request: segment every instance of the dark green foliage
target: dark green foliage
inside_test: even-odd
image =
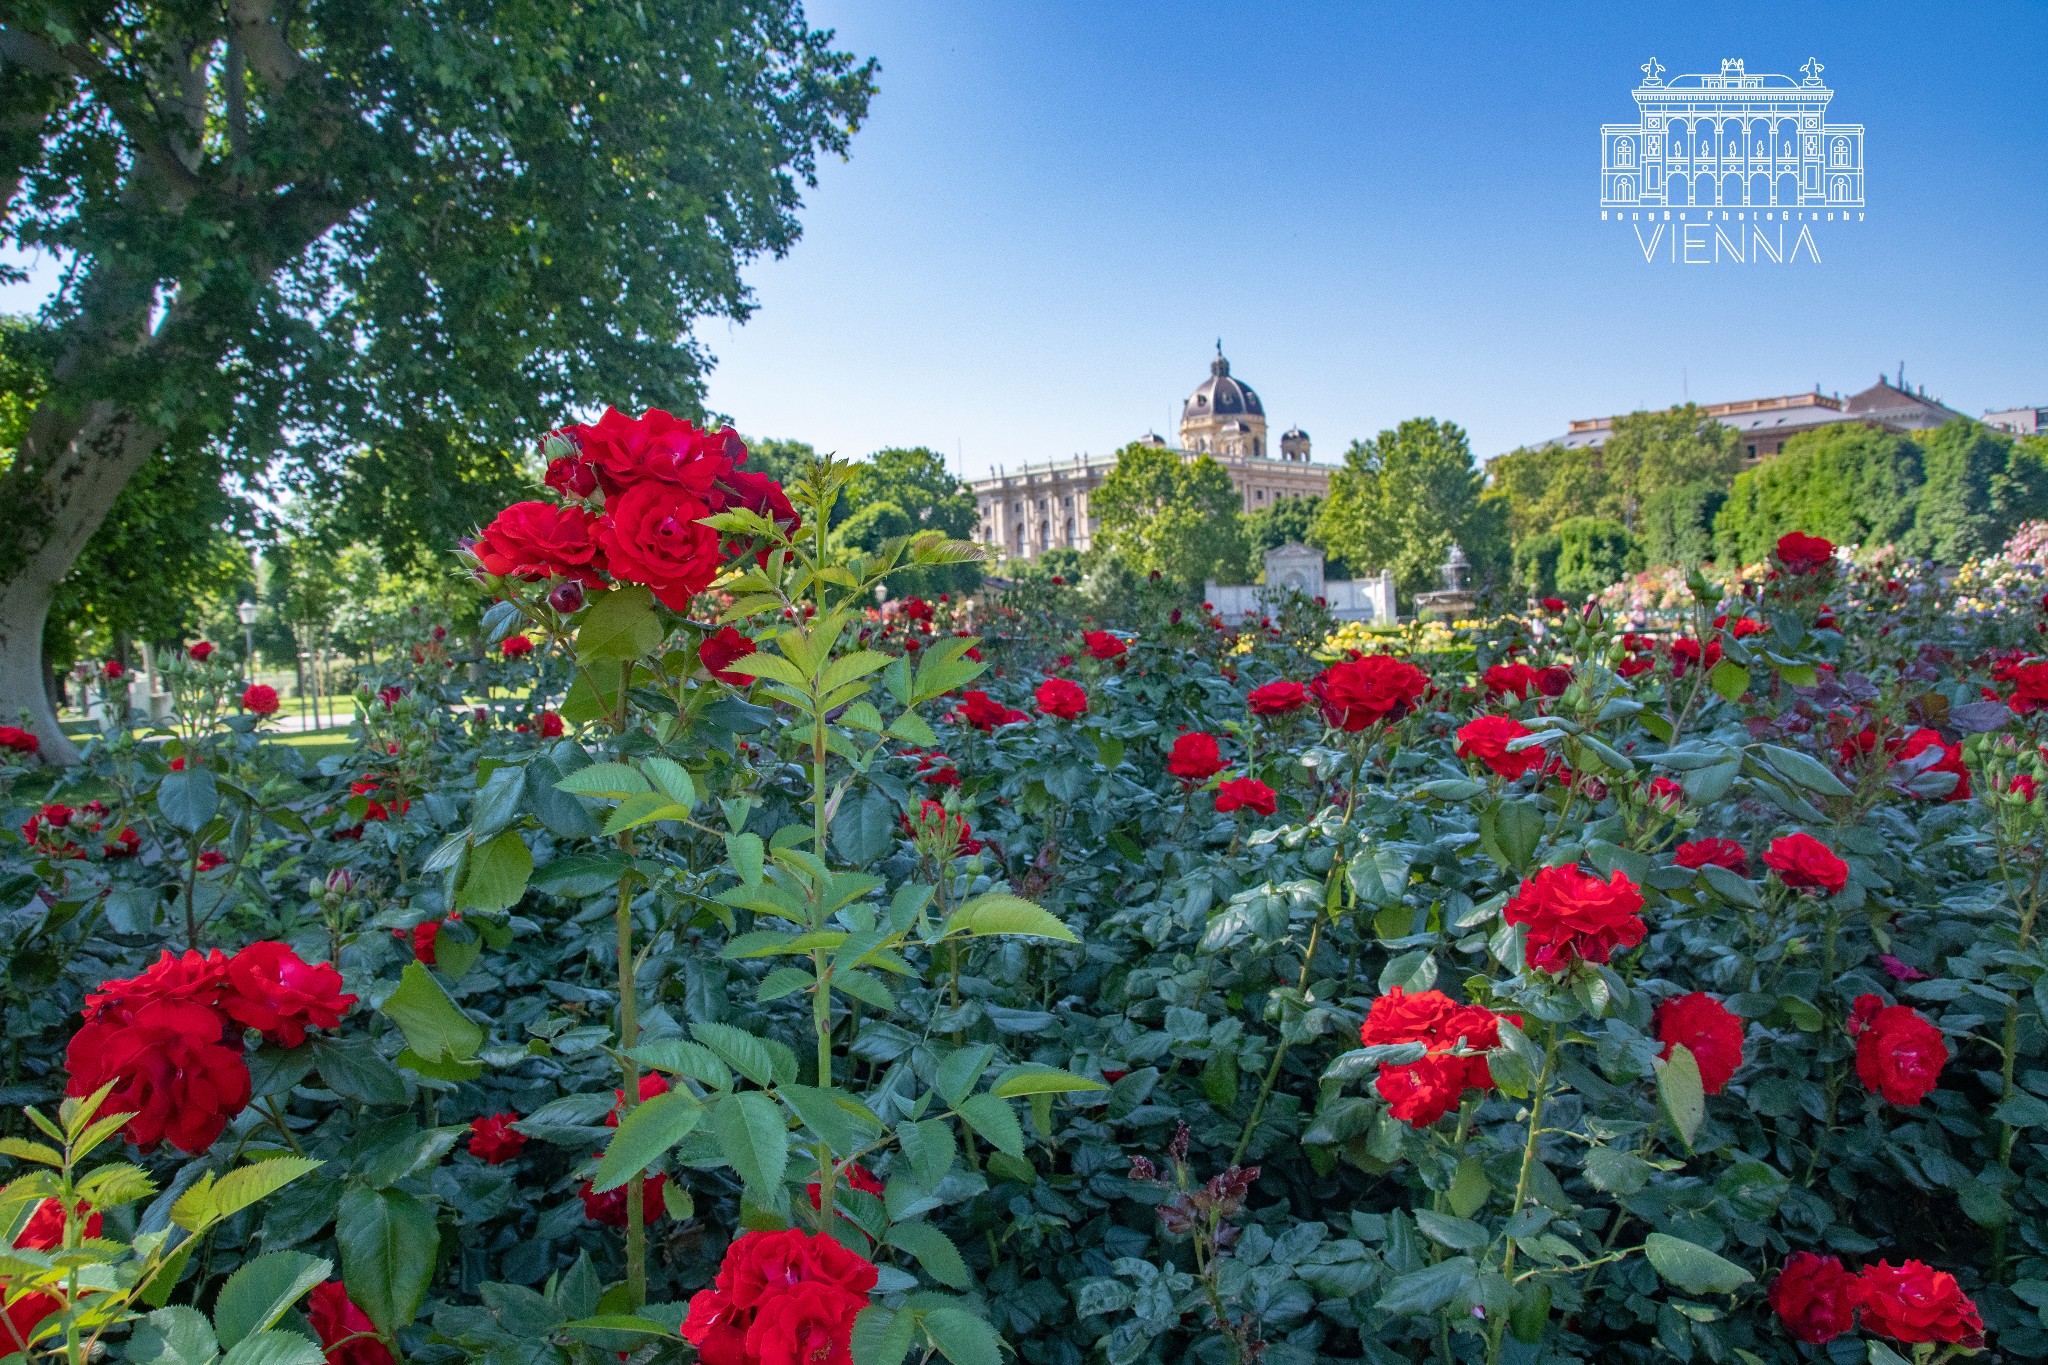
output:
[[[1244,516],[1244,528],[1249,550],[1248,581],[1257,581],[1255,576],[1263,571],[1263,552],[1291,543],[1321,547],[1316,537],[1315,525],[1323,504],[1321,497],[1283,497]],[[1341,557],[1325,550],[1325,573],[1327,578],[1342,579],[1350,577],[1350,565]]]
[[[1557,531],[1547,531],[1526,538],[1515,545],[1513,556],[1515,581],[1534,596],[1553,596],[1558,591],[1557,574],[1562,547],[1561,537]]]
[[[1404,596],[1441,587],[1441,567],[1453,542],[1460,544],[1480,576],[1503,570],[1508,562],[1505,509],[1480,501],[1482,486],[1465,432],[1454,423],[1418,417],[1349,447],[1343,468],[1332,475],[1330,496],[1322,504],[1314,530],[1319,542],[1343,558],[1355,573],[1391,568]]]
[[[1135,441],[1118,452],[1117,464],[1090,498],[1090,510],[1100,521],[1091,545],[1141,573],[1157,572],[1189,591],[1198,591],[1205,580],[1230,581],[1241,575],[1246,557],[1240,498],[1225,470],[1209,455],[1183,460],[1181,453]]]
[[[1909,437],[1858,423],[1843,423],[1792,438],[1778,455],[1738,476],[1715,522],[1716,557],[1746,564],[1763,561],[1779,537],[1794,530],[1822,536],[1840,545],[1878,545],[1896,542],[1912,528],[1922,475],[1922,448]]]
[[[956,539],[972,538],[979,523],[974,497],[950,470],[943,456],[925,447],[883,449],[863,463],[833,512],[835,529],[850,544],[872,552],[885,538],[936,530]],[[933,596],[940,592],[967,593],[979,585],[982,571],[978,562],[908,569],[892,578],[892,592]]]
[[[1641,555],[1633,537],[1621,523],[1601,518],[1581,517],[1564,520],[1556,530],[1559,546],[1554,585],[1559,593],[1580,597],[1591,596],[1621,579],[1626,573],[1641,567]]]
[[[1706,481],[1661,490],[1645,500],[1638,525],[1638,535],[1645,564],[1695,566],[1713,559],[1713,519],[1727,499],[1727,487]]]
[[[1913,530],[1906,538],[1905,548],[1951,566],[1995,552],[2022,521],[2048,515],[2048,473],[2038,453],[2004,433],[1964,419],[1957,419],[1922,438],[1924,482],[1919,494]]]

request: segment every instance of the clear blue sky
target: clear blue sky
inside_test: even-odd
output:
[[[1114,448],[1149,428],[1166,431],[1221,335],[1236,373],[1259,389],[1276,429],[1299,422],[1323,459],[1404,416],[1433,415],[1462,423],[1482,457],[1563,431],[1566,419],[1678,402],[1863,387],[1904,360],[1907,380],[1967,412],[2048,401],[2048,7],[2038,3],[1681,5],[972,3],[811,0],[811,18],[881,64],[880,93],[847,161],[824,166],[793,252],[749,270],[760,308],[746,324],[701,328],[718,361],[708,400],[750,433],[804,439],[851,456],[896,443],[963,452],[966,472]],[[1634,120],[1638,65],[1655,55],[1673,76],[1743,56],[1750,70],[1792,73],[1813,55],[1836,93],[1829,117],[1867,128],[1868,218],[1823,240],[1822,265],[1645,265],[1633,242],[1598,220],[1598,126]]]

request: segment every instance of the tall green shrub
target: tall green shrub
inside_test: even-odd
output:
[[[1857,423],[1845,423],[1791,438],[1779,455],[1738,476],[1714,523],[1716,557],[1742,563],[1760,562],[1780,535],[1796,530],[1823,536],[1839,544],[1895,544],[1912,528],[1922,476],[1922,449],[1910,437]]]
[[[1648,498],[1643,505],[1638,530],[1645,563],[1652,565],[1695,565],[1714,558],[1713,529],[1715,516],[1728,499],[1727,489],[1708,481],[1662,490]]]
[[[1556,588],[1560,593],[1582,596],[1591,595],[1620,580],[1641,559],[1632,536],[1620,522],[1602,518],[1580,517],[1564,521],[1557,530],[1559,549],[1555,572]]]

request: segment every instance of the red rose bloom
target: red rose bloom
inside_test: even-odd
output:
[[[1571,684],[1571,671],[1568,667],[1554,665],[1536,671],[1536,681],[1538,689],[1545,697],[1552,698],[1561,697]]]
[[[644,1103],[671,1090],[671,1085],[661,1073],[650,1071],[639,1076],[637,1090],[639,1103]],[[619,1126],[624,1105],[624,1088],[614,1088],[615,1104],[605,1117],[605,1126],[615,1128]]]
[[[328,1365],[395,1365],[388,1347],[375,1335],[375,1326],[365,1312],[351,1300],[342,1281],[330,1280],[314,1287],[307,1299],[306,1317],[325,1349]]]
[[[579,457],[565,456],[550,461],[544,476],[544,483],[567,498],[586,499],[597,491],[598,485],[595,470],[589,462]]]
[[[144,1004],[131,1014],[116,1011],[86,1022],[73,1037],[67,1050],[68,1094],[83,1097],[114,1081],[104,1112],[133,1114],[124,1131],[131,1142],[147,1150],[166,1138],[186,1153],[204,1152],[220,1135],[228,1121],[249,1103],[252,1082],[240,1045],[222,1043],[223,1017],[202,1004],[162,999]]]
[[[1248,809],[1260,815],[1272,816],[1277,810],[1277,795],[1268,785],[1254,778],[1246,777],[1222,781],[1218,786],[1215,801],[1215,808],[1220,813],[1231,813],[1241,809]]]
[[[1292,681],[1283,680],[1265,684],[1248,693],[1247,702],[1251,714],[1268,716],[1292,713],[1306,705],[1308,700],[1307,690],[1300,684]]]
[[[1486,670],[1481,679],[1483,685],[1490,695],[1500,697],[1511,693],[1524,700],[1539,693],[1538,671],[1529,665],[1516,662],[1496,665]]]
[[[308,1027],[333,1028],[357,1001],[357,996],[341,993],[342,975],[328,963],[305,963],[288,945],[277,942],[258,942],[241,949],[228,964],[229,991],[221,1005],[231,1020],[262,1033],[266,1041],[285,1047],[296,1047],[305,1041]]]
[[[1953,1274],[1936,1270],[1914,1259],[1895,1267],[1882,1260],[1863,1269],[1858,1277],[1864,1330],[1905,1343],[1943,1342],[1975,1347],[1983,1345],[1984,1326],[1974,1303],[1962,1292]]]
[[[915,840],[924,839],[929,845],[938,844],[937,851],[944,856],[966,856],[981,852],[985,844],[973,838],[971,826],[964,815],[948,813],[940,802],[922,798],[918,804],[914,822],[910,812],[899,816],[899,824],[906,836]],[[953,835],[947,844],[944,837],[949,829]]]
[[[1618,868],[1606,882],[1575,867],[1543,867],[1508,900],[1503,912],[1506,923],[1527,926],[1529,964],[1547,972],[1564,972],[1576,961],[1605,964],[1616,948],[1631,948],[1643,941],[1647,931],[1640,914],[1643,901],[1639,888]]]
[[[1067,679],[1049,678],[1039,684],[1034,694],[1041,711],[1047,715],[1063,719],[1077,719],[1088,711],[1088,699],[1084,689]]]
[[[416,960],[430,967],[436,965],[436,946],[441,920],[430,920],[414,925],[410,929],[398,928],[392,929],[392,936],[402,941],[409,941]]]
[[[1082,638],[1085,649],[1089,656],[1100,661],[1113,660],[1127,653],[1128,647],[1119,637],[1104,631],[1084,632]]]
[[[66,1211],[62,1200],[46,1197],[39,1202],[23,1230],[14,1240],[15,1248],[48,1251],[62,1247],[66,1225]],[[103,1215],[84,1201],[79,1201],[73,1211],[76,1216],[72,1221],[78,1224],[78,1236],[86,1239],[99,1238],[103,1228]]]
[[[754,640],[730,626],[723,626],[715,633],[706,637],[698,646],[699,661],[715,679],[731,686],[744,687],[754,682],[753,675],[730,670],[730,664],[759,651]]]
[[[587,1220],[607,1226],[624,1228],[628,1222],[627,1188],[624,1184],[602,1193],[595,1191],[593,1181],[585,1180],[579,1185],[579,1194]],[[641,1178],[643,1222],[651,1224],[664,1214],[663,1192],[666,1182],[666,1174],[656,1173]]]
[[[20,727],[0,725],[0,747],[15,753],[26,754],[36,754],[39,749],[39,740],[36,735]]]
[[[1763,863],[1778,874],[1785,886],[1797,889],[1819,889],[1835,895],[1846,886],[1848,871],[1846,863],[1818,840],[1802,832],[1784,836],[1774,840],[1762,857]]]
[[[2020,773],[2011,777],[2006,787],[2006,791],[2020,794],[2023,800],[2031,803],[2035,798],[2038,786],[2030,774]]]
[[[1413,665],[1384,655],[1370,655],[1330,665],[1315,679],[1308,690],[1321,707],[1327,725],[1350,732],[1357,732],[1388,718],[1397,719],[1406,714],[1429,686],[1427,675]]]
[[[2048,661],[2036,661],[2013,666],[2009,672],[2014,689],[2008,703],[2015,712],[2023,714],[2048,707]]]
[[[1791,1254],[1767,1291],[1770,1304],[1794,1340],[1819,1345],[1852,1330],[1861,1295],[1859,1279],[1844,1268],[1838,1258],[1801,1251]]]
[[[209,641],[201,640],[189,646],[187,650],[188,657],[196,662],[205,662],[215,650],[215,646]]]
[[[539,734],[545,738],[555,738],[564,735],[564,724],[561,714],[551,710],[542,712],[539,718]]]
[[[1865,1088],[1891,1103],[1914,1108],[1936,1085],[1949,1056],[1945,1039],[1937,1027],[1910,1007],[1884,1004],[1877,995],[1864,995],[1855,1000],[1846,1030],[1857,1039],[1856,1070]]]
[[[1939,799],[1952,802],[1966,800],[1972,796],[1969,772],[1964,762],[1961,745],[1947,745],[1939,732],[1930,728],[1922,727],[1914,730],[1899,744],[1894,758],[1895,762],[1915,762],[1921,772],[1950,774],[1956,779],[1949,793]],[[1938,756],[1931,761],[1922,758],[1931,752]]]
[[[1651,782],[1647,790],[1647,797],[1650,804],[1657,809],[1669,813],[1674,813],[1682,809],[1686,802],[1686,794],[1681,784],[1668,778],[1658,777]]]
[[[680,1334],[696,1346],[705,1365],[759,1365],[771,1359],[779,1365],[818,1362],[847,1365],[852,1319],[866,1305],[878,1278],[874,1266],[825,1235],[791,1230],[746,1233],[730,1244],[713,1287],[693,1296]]]
[[[1668,1060],[1676,1043],[1688,1047],[1698,1066],[1705,1094],[1719,1094],[1743,1061],[1744,1030],[1741,1021],[1720,1003],[1704,993],[1696,992],[1662,1001],[1654,1016],[1655,1035],[1665,1045],[1660,1055]]]
[[[126,665],[119,659],[110,659],[103,664],[102,671],[105,677],[113,680],[117,680],[125,676],[127,672]]]
[[[467,1144],[469,1151],[487,1164],[497,1165],[517,1157],[529,1139],[511,1126],[522,1117],[515,1112],[505,1112],[473,1119]]]
[[[1178,735],[1172,746],[1166,767],[1169,773],[1187,783],[1201,782],[1214,775],[1225,767],[1216,738],[1202,731]]]
[[[1716,865],[1745,876],[1748,872],[1746,853],[1740,844],[1730,839],[1707,838],[1679,844],[1674,853],[1674,861],[1678,866],[1695,869],[1708,865]]]
[[[1775,557],[1786,572],[1799,577],[1819,572],[1829,567],[1833,561],[1835,546],[1826,539],[1797,532],[1783,535],[1776,544]]]
[[[746,456],[745,448],[735,435],[722,430],[706,432],[662,409],[651,409],[632,419],[608,407],[597,423],[566,426],[561,433],[575,443],[609,496],[651,481],[687,488],[700,499],[710,491],[712,484]]]
[[[711,513],[703,501],[666,482],[646,482],[633,485],[610,501],[596,533],[610,573],[619,580],[646,584],[661,603],[679,612],[688,610],[690,599],[710,585],[722,567],[719,534],[700,520]]]
[[[201,853],[196,861],[196,870],[201,873],[208,872],[226,864],[228,860],[224,854],[214,850],[208,850]]]
[[[1540,604],[1543,609],[1550,612],[1562,612],[1567,609],[1567,604],[1563,599],[1552,596],[1541,598]]]
[[[961,715],[968,723],[986,733],[998,727],[1029,719],[1024,713],[1013,710],[995,701],[984,692],[977,690],[969,690],[962,693]]]
[[[878,1197],[884,1196],[885,1188],[884,1183],[865,1167],[856,1163],[843,1172],[845,1183],[848,1188]],[[821,1209],[821,1185],[815,1181],[805,1186],[813,1209]]]
[[[530,637],[521,634],[507,637],[500,644],[501,657],[508,660],[519,658],[531,653],[535,645]]]
[[[1457,735],[1456,751],[1460,757],[1477,759],[1498,776],[1511,781],[1542,765],[1548,756],[1542,745],[1532,745],[1519,750],[1509,749],[1510,742],[1535,733],[1512,718],[1499,715],[1485,715],[1477,718],[1459,729]]]
[[[1419,1042],[1427,1045],[1427,1055],[1414,1062],[1381,1066],[1374,1085],[1395,1118],[1418,1128],[1430,1126],[1457,1107],[1466,1089],[1489,1089],[1493,1083],[1484,1053],[1499,1044],[1499,1016],[1479,1006],[1461,1005],[1437,990],[1409,994],[1397,986],[1375,1000],[1361,1029],[1361,1043],[1367,1047]],[[1461,1050],[1478,1053],[1471,1056],[1455,1055]]]
[[[167,950],[162,951],[157,962],[134,978],[107,981],[85,997],[84,1016],[88,1021],[108,1017],[126,1017],[147,1004],[163,1001],[197,1004],[218,1011],[227,989],[228,957],[216,948],[204,954],[192,949],[175,956]]]
[[[596,538],[598,520],[583,508],[529,500],[508,507],[478,534],[470,550],[484,574],[530,581],[564,577],[593,588],[603,585],[602,560]]]
[[[241,704],[244,710],[260,717],[272,715],[279,709],[279,698],[275,689],[265,684],[252,684],[242,693]]]

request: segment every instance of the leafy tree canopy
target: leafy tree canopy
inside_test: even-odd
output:
[[[1790,438],[1780,453],[1736,477],[1727,501],[1714,521],[1717,556],[1743,564],[1761,562],[1780,535],[1796,530],[1823,536],[1839,544],[1894,543],[1912,528],[1922,473],[1922,450],[1911,438],[1859,423],[1842,423]]]
[[[1390,568],[1404,595],[1441,586],[1441,569],[1453,541],[1461,545],[1476,568],[1483,572],[1504,567],[1507,548],[1504,520],[1498,503],[1481,505],[1481,483],[1465,432],[1454,423],[1414,417],[1368,441],[1354,442],[1346,454],[1344,466],[1332,475],[1330,495],[1322,507],[1315,531],[1323,543],[1342,556],[1356,572]]]
[[[1291,543],[1313,546],[1325,550],[1325,572],[1328,577],[1339,579],[1348,577],[1349,569],[1341,557],[1331,555],[1317,538],[1316,525],[1324,501],[1320,496],[1283,497],[1244,516],[1243,520],[1249,555],[1248,572],[1255,576],[1263,571],[1263,556],[1266,551]]]
[[[1550,445],[1520,448],[1490,461],[1488,498],[1505,502],[1509,534],[1516,543],[1558,527],[1569,518],[1590,515],[1618,521],[1637,532],[1645,507],[1655,498],[1689,486],[1726,489],[1742,464],[1741,444],[1737,433],[1692,404],[1656,411],[1640,411],[1616,418],[1604,447],[1593,449]]]
[[[1247,554],[1240,510],[1241,498],[1223,467],[1207,455],[1190,460],[1164,448],[1136,441],[1119,450],[1116,464],[1090,499],[1090,509],[1101,520],[1093,544],[1142,573],[1156,572],[1192,589],[1207,580],[1234,581],[1242,572]]]

